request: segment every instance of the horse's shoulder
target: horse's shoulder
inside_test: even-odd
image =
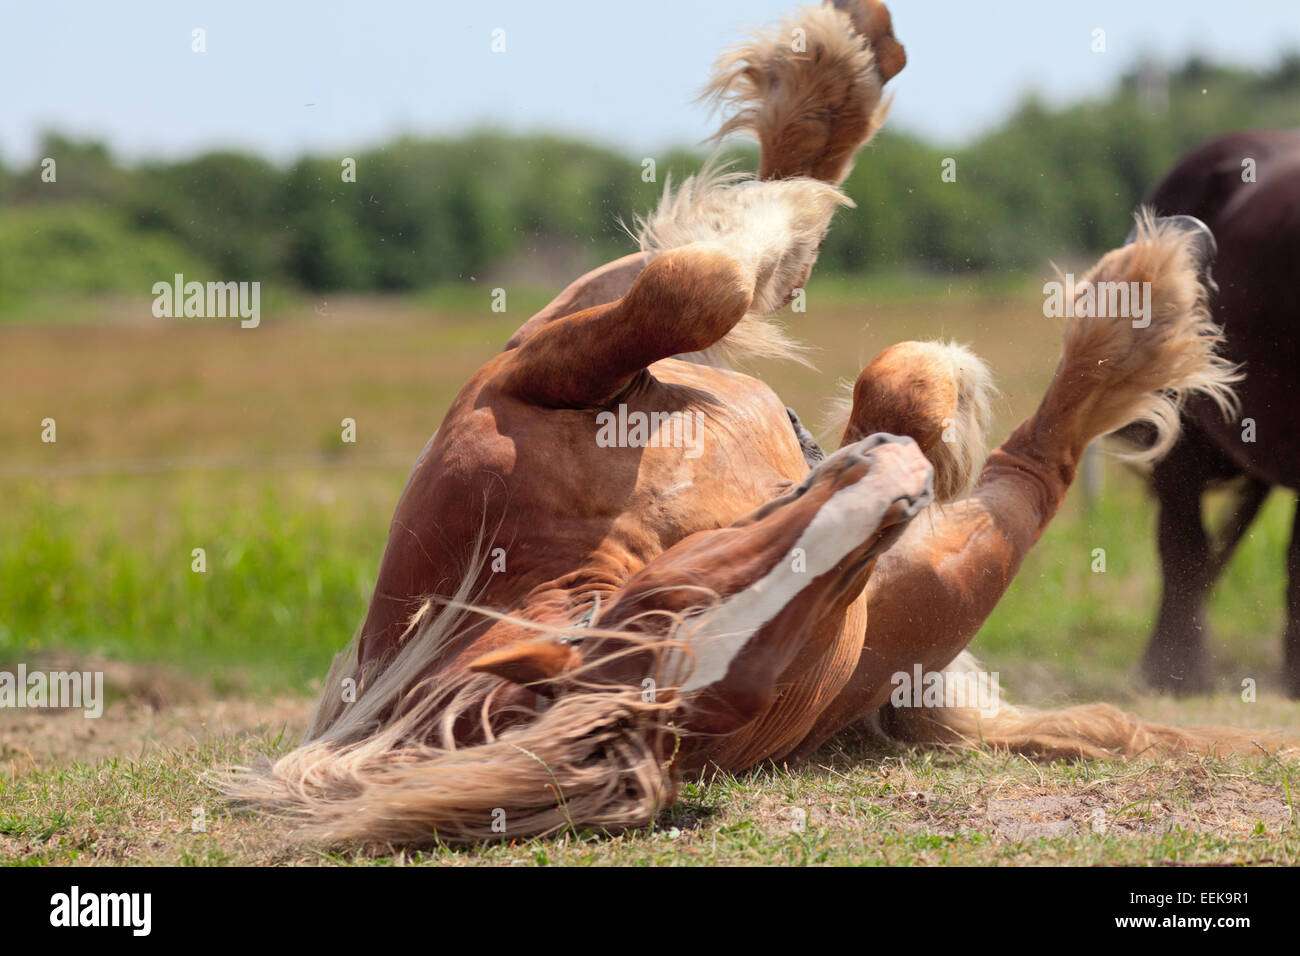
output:
[[[1300,157],[1300,129],[1270,129],[1234,132],[1211,140],[1185,154],[1148,194],[1146,202],[1164,214],[1184,213],[1197,216],[1214,227],[1219,216],[1235,204],[1234,200],[1245,188],[1274,174],[1281,164],[1290,164]],[[1249,166],[1254,175],[1242,174]]]

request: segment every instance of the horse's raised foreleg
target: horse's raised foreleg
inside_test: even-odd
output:
[[[705,95],[728,105],[728,114],[715,140],[736,132],[750,133],[760,145],[760,180],[807,177],[838,185],[848,174],[857,151],[871,139],[883,121],[882,86],[905,66],[906,56],[893,34],[889,11],[879,0],[840,0],[832,6],[805,8],[790,22],[756,35],[752,41],[727,51],[716,65]],[[651,256],[637,252],[598,267],[578,279],[516,331],[505,347],[512,350],[555,320],[625,296]]]
[[[846,201],[841,193],[826,184],[804,181],[752,184],[745,188],[717,184],[677,198],[655,221],[658,237],[675,239],[639,274],[626,295],[613,302],[553,320],[502,356],[495,383],[526,402],[552,407],[590,407],[605,404],[630,385],[633,378],[655,362],[678,354],[702,351],[722,341],[745,317],[766,315],[780,307],[807,279],[833,212]]]
[[[524,401],[549,407],[586,407],[603,405],[625,389],[636,375],[655,362],[682,352],[708,348],[725,336],[748,311],[754,298],[754,272],[720,246],[699,244],[676,249],[652,261],[622,299],[552,321],[510,353],[498,379],[500,386]]]
[[[545,307],[518,329],[504,347],[507,351],[516,348],[542,328],[557,319],[619,299],[627,293],[648,262],[650,257],[643,253],[634,253],[605,264],[587,273],[573,282]]]
[[[728,107],[730,113],[714,138],[718,140],[736,131],[750,134],[760,145],[760,179],[810,177],[838,185],[849,175],[855,154],[879,129],[889,108],[881,87],[907,63],[902,45],[894,38],[889,10],[877,0],[838,0],[833,4],[804,7],[783,23],[755,34],[750,41],[726,51],[717,63],[705,94]]]

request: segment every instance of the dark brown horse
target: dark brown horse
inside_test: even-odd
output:
[[[1208,690],[1212,678],[1205,607],[1207,595],[1273,487],[1300,488],[1300,436],[1295,429],[1300,342],[1294,324],[1300,317],[1294,290],[1295,271],[1300,262],[1300,134],[1299,130],[1239,132],[1209,142],[1184,157],[1148,195],[1146,202],[1162,214],[1189,214],[1206,222],[1219,242],[1213,269],[1219,288],[1212,310],[1226,337],[1225,357],[1241,365],[1246,376],[1238,387],[1241,413],[1228,419],[1210,403],[1194,399],[1186,405],[1181,438],[1169,455],[1157,463],[1151,476],[1160,505],[1158,537],[1164,590],[1158,621],[1143,661],[1143,677],[1157,688],[1185,692]],[[1284,641],[1284,679],[1288,694],[1300,698],[1300,535],[1296,526],[1288,549],[1287,623]],[[1227,485],[1233,497],[1231,513],[1212,541],[1201,518],[1202,497],[1209,487]]]

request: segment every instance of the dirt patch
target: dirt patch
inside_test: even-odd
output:
[[[44,654],[26,663],[26,672],[86,672],[103,674],[103,713],[97,717],[87,717],[83,708],[0,709],[0,774],[14,776],[59,764],[92,763],[112,757],[139,758],[161,749],[195,747],[219,735],[283,733],[288,740],[297,740],[305,729],[313,703],[306,698],[288,697],[270,700],[219,698],[206,680],[162,665],[58,654]],[[0,670],[15,671],[15,667],[0,662]]]
[[[304,698],[284,698],[270,701],[223,700],[158,708],[134,699],[109,704],[100,718],[92,719],[75,710],[6,711],[0,718],[0,775],[15,777],[35,770],[72,762],[91,763],[113,757],[140,758],[161,750],[198,747],[213,738],[229,734],[284,734],[286,740],[296,741],[305,730],[314,703]]]
[[[1093,794],[1042,794],[1006,799],[989,799],[986,810],[989,832],[997,838],[1019,842],[1039,838],[1066,837],[1084,833],[1103,835],[1110,833],[1165,833],[1177,828],[1196,833],[1245,834],[1260,826],[1279,829],[1290,825],[1290,809],[1270,788],[1256,784],[1226,783],[1192,797],[1164,798],[1153,793],[1119,804],[1132,793],[1107,794],[1102,800]]]
[[[784,797],[759,791],[757,798],[735,811],[774,835],[820,830],[833,834],[856,831],[960,837],[978,834],[994,842],[1016,844],[1035,840],[1083,837],[1158,836],[1174,832],[1242,837],[1261,832],[1290,833],[1295,823],[1284,783],[1243,773],[1214,771],[1195,758],[1140,765],[1117,762],[1084,783],[1034,782],[1019,774],[954,774],[938,789],[890,766],[869,767],[828,778],[812,778],[796,796]]]

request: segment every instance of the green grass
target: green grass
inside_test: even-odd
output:
[[[809,299],[836,305],[926,304],[945,299],[976,301],[1028,295],[1037,290],[1043,280],[1035,275],[1013,271],[973,272],[948,274],[915,270],[890,269],[873,271],[859,275],[817,275],[809,282],[807,293]]]
[[[213,679],[218,689],[264,692],[305,691],[360,622],[383,544],[382,496],[401,485],[402,475],[392,470],[377,472],[324,465],[313,474],[291,471],[256,475],[234,472],[99,477],[58,482],[10,481],[3,484],[9,506],[0,515],[0,660],[17,661],[57,650],[118,660],[159,662]],[[206,572],[193,571],[195,547],[205,549]],[[375,489],[366,501],[358,484]]]
[[[1036,548],[1028,556],[1014,584],[976,638],[973,648],[1013,682],[1017,680],[1039,699],[1113,697],[1123,694],[1154,620],[1160,594],[1154,501],[1138,479],[1116,463],[1109,463],[1106,487],[1090,509],[1084,507],[1077,487]],[[1268,502],[1212,595],[1210,609],[1211,645],[1223,689],[1239,689],[1243,678],[1254,678],[1260,687],[1278,688],[1286,550],[1291,530],[1294,494],[1278,490]],[[1094,550],[1104,549],[1105,572],[1094,571]]]

